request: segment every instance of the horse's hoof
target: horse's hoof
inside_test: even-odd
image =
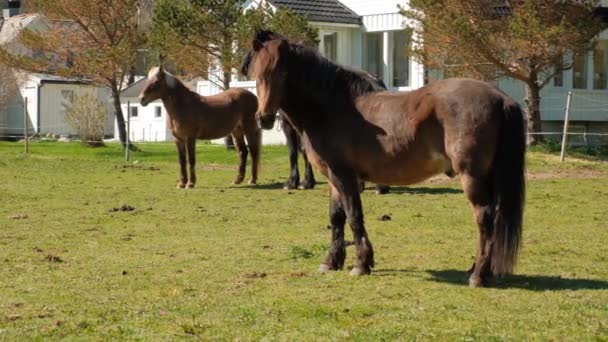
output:
[[[288,182],[289,183],[285,183],[283,187],[283,190],[293,190],[298,188],[298,185],[296,185],[292,183]]]
[[[332,270],[330,269],[329,265],[325,264],[321,264],[318,269],[318,272],[321,273],[326,273]]]
[[[388,194],[390,190],[390,189],[387,185],[386,187],[382,186],[383,187],[378,187],[375,192],[376,195],[379,195]]]
[[[471,276],[469,279],[469,287],[473,288],[482,287],[483,287],[484,283],[483,279],[479,277],[477,277]]]
[[[302,184],[304,185],[300,185],[299,188],[301,190],[308,190],[313,189],[315,185],[313,184]]]
[[[250,185],[257,185],[257,181],[255,180],[249,180],[248,183]]]
[[[232,183],[232,184],[237,185],[241,184],[243,181],[243,179],[242,178],[239,178],[235,179]]]
[[[195,187],[195,183],[189,183],[185,186],[187,187],[185,188],[192,189]]]
[[[358,276],[367,275],[371,274],[371,269],[368,269],[366,270],[360,267],[354,267],[349,273],[350,276]]]
[[[178,183],[176,186],[177,189],[183,189],[185,188],[185,184],[183,183]]]

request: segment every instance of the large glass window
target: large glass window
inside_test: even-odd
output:
[[[594,51],[593,74],[593,79],[594,89],[607,89],[608,87],[608,47],[608,41],[603,41],[598,43]]]
[[[376,32],[374,33],[369,33],[365,34],[364,41],[364,51],[363,55],[364,59],[363,64],[365,70],[371,74],[379,79],[383,79],[383,70],[384,66],[383,57],[383,32]]]
[[[331,33],[327,33],[323,34],[323,52],[325,57],[333,61],[337,61],[337,34],[338,33],[335,32]]]
[[[393,38],[393,54],[392,58],[393,62],[393,74],[392,76],[393,80],[392,87],[406,87],[410,85],[409,78],[410,59],[409,57],[410,35],[408,31],[402,30],[393,32],[392,36]]]
[[[588,71],[587,58],[587,53],[582,53],[584,54],[579,55],[574,58],[573,69],[573,88],[578,89],[587,89],[587,75]]]

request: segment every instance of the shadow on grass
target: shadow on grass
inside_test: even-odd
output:
[[[608,289],[608,281],[585,279],[574,279],[564,278],[560,276],[530,275],[509,275],[502,278],[497,278],[485,287],[501,289],[521,289],[533,291],[545,291],[550,290],[554,291],[565,290]],[[464,271],[455,270],[426,271],[431,275],[430,281],[454,284],[464,286],[468,286],[468,273]]]
[[[276,190],[278,189],[283,190],[284,186],[284,182],[275,182],[273,183],[268,183],[253,185],[248,184],[246,185],[235,185],[230,188],[244,188],[262,190]],[[306,190],[298,189],[294,189],[292,190],[285,190],[286,192],[289,191],[308,191]],[[324,182],[316,182],[317,186],[325,184]]]
[[[429,194],[433,195],[438,194],[460,194],[464,192],[460,189],[448,188],[443,187],[439,188],[421,187],[396,187],[390,186],[390,193],[399,194]],[[376,188],[370,188],[370,190],[374,190]]]

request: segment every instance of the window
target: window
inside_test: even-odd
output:
[[[587,61],[587,54],[583,54],[575,57],[573,65],[573,88],[578,89],[587,89],[587,74],[588,70]]]
[[[134,118],[138,117],[138,108],[137,106],[133,106],[131,107],[130,108],[130,117]]]
[[[402,30],[393,32],[392,36],[393,38],[393,67],[392,78],[393,80],[392,87],[406,87],[410,85],[409,78],[409,70],[410,66],[409,57],[410,35],[408,31]]]
[[[65,89],[61,90],[61,100],[60,98],[62,110],[65,112],[71,107],[74,102],[74,96],[75,98],[74,91],[72,90],[68,90]]]
[[[63,100],[68,103],[71,104],[74,102],[74,91],[72,90],[61,90],[61,95]]]
[[[608,41],[603,41],[598,44],[594,50],[593,59],[594,59],[593,66],[593,89],[608,89],[608,53]]]
[[[364,38],[364,58],[363,65],[365,70],[371,74],[379,79],[383,79],[383,71],[384,67],[383,54],[383,32],[367,33]]]
[[[155,106],[155,109],[154,118],[161,118],[162,116],[162,107],[160,106]]]
[[[337,34],[338,33],[335,32],[331,33],[324,33],[323,36],[323,52],[325,57],[333,61],[337,61]]]

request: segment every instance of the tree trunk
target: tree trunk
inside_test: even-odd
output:
[[[120,142],[126,147],[126,141],[127,135],[125,123],[125,119],[123,113],[120,98],[120,90],[117,84],[114,81],[111,88],[112,94],[113,102],[117,124],[119,135]]]
[[[537,84],[535,80],[533,80],[526,84],[526,99],[528,119],[528,133],[537,133],[541,132],[541,120],[540,103],[541,99],[540,94],[540,88]],[[530,134],[528,141],[530,145],[534,145],[539,143],[543,141],[542,135],[534,134]]]

